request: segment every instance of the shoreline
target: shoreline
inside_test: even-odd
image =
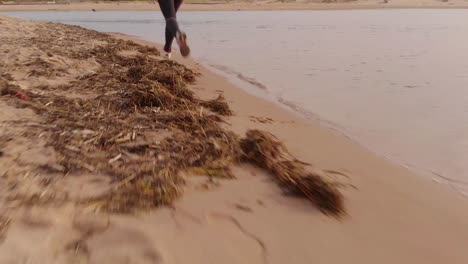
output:
[[[379,1],[359,1],[351,3],[300,3],[296,2],[288,3],[268,3],[264,2],[254,3],[244,3],[240,2],[208,4],[202,3],[184,3],[181,8],[182,11],[269,11],[292,10],[358,10],[381,9],[464,9],[468,8],[468,2],[456,1],[458,2],[446,2],[428,1],[420,0],[415,2],[410,0],[384,4]],[[25,5],[9,4],[0,5],[0,12],[29,11],[89,11],[93,10],[100,11],[154,11],[159,9],[157,4],[146,2],[129,2],[103,3],[81,2],[83,3],[59,4],[29,4]]]
[[[340,181],[350,185],[342,188],[348,215],[339,221],[321,214],[306,202],[292,197],[284,196],[264,171],[245,165],[233,169],[237,179],[216,181],[220,184],[203,190],[198,187],[205,182],[202,177],[187,177],[187,191],[172,207],[164,207],[137,215],[97,214],[82,213],[74,206],[65,208],[43,207],[24,208],[24,213],[13,218],[0,246],[0,262],[22,258],[35,259],[40,263],[52,263],[60,256],[64,263],[72,263],[86,247],[85,257],[96,263],[109,264],[124,260],[142,263],[187,263],[202,264],[210,260],[217,263],[233,264],[244,263],[275,263],[308,264],[314,261],[333,264],[352,262],[367,264],[419,263],[432,264],[446,263],[463,264],[468,260],[468,253],[465,248],[468,238],[468,211],[468,201],[445,186],[438,184],[378,157],[357,144],[310,120],[305,119],[271,102],[252,95],[194,61],[182,59],[175,53],[173,59],[201,73],[191,88],[200,99],[211,99],[222,92],[235,115],[226,119],[226,127],[241,136],[248,129],[255,128],[271,132],[283,142],[292,154],[302,161],[313,165],[312,169],[330,171]],[[8,18],[0,23],[0,27],[20,27],[4,34],[12,38],[19,32],[26,33],[43,22],[27,22]],[[7,105],[0,100],[0,121],[25,118],[32,114],[28,110]],[[68,66],[78,76],[94,64],[92,60]],[[119,34],[112,36],[159,48],[159,45]],[[68,184],[77,189],[83,178],[67,176]],[[43,157],[45,152],[41,151],[32,157]],[[17,52],[28,59],[27,53]],[[3,48],[16,49],[12,46]]]
[[[236,114],[229,121],[232,129],[237,133],[242,134],[248,128],[255,127],[272,133],[286,144],[291,153],[303,161],[312,163],[316,169],[344,171],[350,178],[350,183],[355,186],[358,190],[344,189],[347,205],[352,208],[349,213],[349,218],[340,223],[345,225],[348,220],[356,224],[368,225],[370,229],[360,231],[366,233],[376,227],[370,219],[362,219],[361,216],[378,216],[379,226],[395,227],[396,236],[392,238],[397,240],[404,244],[402,233],[398,233],[398,225],[402,224],[416,216],[420,220],[431,221],[421,215],[419,210],[426,206],[433,207],[427,213],[440,220],[435,211],[446,207],[448,200],[454,199],[461,203],[455,207],[468,205],[468,200],[457,192],[451,190],[449,186],[435,182],[428,178],[416,174],[411,170],[385,157],[379,156],[352,139],[346,137],[339,131],[333,131],[313,120],[308,119],[291,109],[285,109],[274,101],[270,101],[259,96],[253,95],[232,83],[225,77],[218,75],[199,63],[176,56],[175,60],[197,70],[202,73],[199,83],[194,86],[201,98],[209,98],[218,92],[213,87],[222,87],[223,93]],[[251,122],[248,118],[254,111],[257,116],[269,118],[275,121],[269,123]],[[151,42],[120,34],[116,34],[125,39],[130,39],[142,44],[160,46]],[[388,230],[377,229],[369,236],[392,236]],[[415,251],[403,257],[413,259],[415,263],[423,263]],[[391,257],[379,258],[381,263],[392,263],[403,256],[399,255],[392,260]],[[412,230],[415,239],[422,241],[423,234],[417,231],[416,223]],[[388,206],[394,210],[390,215],[383,213],[388,209],[375,207],[370,204]],[[397,255],[399,246],[392,243],[387,248]],[[342,256],[337,259],[328,263],[341,263],[348,258]],[[366,201],[371,193],[378,195],[371,198],[382,201]],[[402,203],[414,209],[407,208],[399,213]],[[405,215],[406,220],[401,222],[397,220],[399,215]],[[398,194],[406,198],[396,203]],[[366,194],[356,194],[362,190],[371,191]],[[348,251],[359,250],[360,245]],[[434,260],[435,264],[443,259]],[[432,193],[431,197],[427,197],[427,193]],[[340,230],[346,233],[352,230]],[[313,244],[318,241],[307,241]],[[425,262],[429,259],[424,255]],[[412,212],[416,207],[418,212]],[[381,219],[382,215],[388,219]],[[394,190],[398,193],[391,194]],[[406,248],[405,244],[400,249]],[[281,218],[286,221],[287,217]]]
[[[456,193],[468,199],[468,193],[461,190],[457,186],[453,186],[449,178],[436,172],[423,167],[418,167],[404,160],[392,157],[390,154],[374,149],[362,139],[359,139],[350,132],[346,131],[346,128],[329,120],[324,119],[318,115],[294,104],[288,101],[271,96],[270,92],[264,88],[236,76],[238,74],[243,74],[237,72],[229,73],[208,64],[200,63],[205,68],[209,71],[226,79],[226,81],[237,87],[245,92],[249,95],[268,102],[283,110],[288,112],[307,123],[318,126],[332,133],[349,141],[373,155],[405,170],[407,170],[413,174],[430,180],[447,187]],[[114,32],[108,32],[109,34],[145,42],[145,40],[135,36]],[[160,42],[153,45],[155,45],[162,50]],[[183,60],[178,62],[183,64]],[[260,83],[261,86],[264,84]]]

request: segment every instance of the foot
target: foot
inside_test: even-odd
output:
[[[171,59],[172,53],[171,49],[170,48],[166,48],[165,46],[164,51],[164,58],[169,59]]]
[[[190,49],[187,43],[187,37],[185,33],[181,31],[178,31],[176,34],[176,40],[180,49],[180,51],[183,57],[187,57],[190,53]]]

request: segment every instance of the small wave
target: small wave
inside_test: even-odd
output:
[[[53,21],[55,22],[66,23],[117,23],[136,24],[149,24],[153,23],[164,22],[161,20],[155,20],[151,19],[143,20],[95,20],[87,19],[83,20],[65,19],[57,19]]]
[[[334,131],[338,132],[348,138],[352,139],[345,134],[344,135],[344,130],[334,123],[326,120],[313,113],[313,112],[301,107],[293,102],[285,99],[280,96],[276,98],[277,102],[291,110],[299,114],[307,119],[316,121],[330,129]]]
[[[188,26],[197,25],[209,25],[213,24],[220,25],[226,25],[227,23],[220,21],[213,20],[197,21],[188,21],[181,19],[181,22],[185,23],[183,24]]]
[[[468,181],[461,180],[448,177],[436,172],[432,171],[431,170],[431,174],[435,176],[431,179],[434,181],[441,184],[445,184],[447,185],[455,191],[467,198],[468,198]]]
[[[313,112],[302,107],[291,101],[287,100],[280,96],[275,99],[279,104],[288,109],[308,120],[311,120],[333,132],[363,147],[367,150],[373,153],[386,159],[395,162],[392,158],[384,154],[376,152],[368,145],[364,144],[364,140],[360,139],[351,132],[344,127],[336,123],[329,120],[323,118]]]
[[[243,74],[227,67],[222,65],[209,64],[211,65],[208,65],[218,70],[230,75],[234,75],[239,79],[252,85],[258,88],[266,91],[267,89],[267,87],[266,86],[255,79],[251,77],[246,76]]]

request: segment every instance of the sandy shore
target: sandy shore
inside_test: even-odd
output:
[[[301,1],[275,2],[267,1],[243,2],[233,1],[229,3],[217,2],[211,3],[204,1],[199,2],[193,1],[186,3],[182,6],[182,10],[191,11],[226,11],[249,10],[332,10],[355,9],[370,9],[393,8],[468,8],[468,1],[462,0],[450,0],[445,2],[438,0],[389,0],[387,4],[380,0],[339,1],[336,3],[324,3],[315,0],[305,2]],[[44,11],[48,10],[75,11],[94,10],[98,11],[123,10],[159,10],[158,5],[151,2],[140,2],[102,3],[85,2],[81,3],[62,4],[22,5],[14,5],[6,3],[0,6],[0,11]]]
[[[234,168],[233,172],[237,179],[208,181],[203,177],[188,177],[184,195],[171,207],[165,207],[136,214],[97,213],[89,208],[70,203],[35,204],[47,196],[50,182],[68,194],[66,198],[99,194],[103,185],[109,184],[90,172],[78,175],[60,173],[60,167],[50,168],[59,156],[52,147],[45,142],[46,134],[31,135],[32,124],[46,126],[38,122],[44,117],[25,106],[19,107],[5,97],[0,97],[0,187],[2,191],[0,211],[0,263],[265,263],[435,263],[466,263],[468,259],[466,248],[468,241],[468,201],[446,187],[414,174],[375,156],[353,142],[262,99],[250,95],[193,61],[181,59],[176,56],[176,60],[201,73],[196,83],[190,87],[201,99],[210,99],[222,92],[235,114],[227,119],[227,128],[240,135],[253,128],[269,131],[278,137],[298,159],[314,165],[316,171],[327,171],[341,182],[355,187],[342,187],[348,215],[339,220],[323,215],[308,202],[301,199],[285,196],[264,171],[247,165]],[[54,53],[54,45],[31,45],[11,46],[25,38],[42,36],[40,30],[52,30],[48,24],[0,17],[0,30],[5,41],[0,47],[4,65],[17,65],[6,68],[2,66],[0,74],[10,74],[16,83],[26,91],[33,88],[59,87],[73,80],[85,80],[88,73],[100,70],[101,63],[92,58],[77,60],[62,58]],[[38,190],[41,195],[33,196],[28,203],[12,203],[6,195],[17,190],[32,194]],[[44,79],[39,73],[43,66],[29,62],[37,56],[52,64],[55,71]],[[73,39],[77,50],[83,47],[104,45],[100,42],[83,42]],[[62,28],[63,39],[73,38],[75,28]],[[56,176],[44,185],[43,176]],[[125,51],[121,56],[131,56],[133,52]],[[64,91],[71,97],[76,91]],[[153,44],[136,40],[136,42],[153,46]],[[16,94],[17,100],[23,100],[21,94]],[[15,136],[6,141],[6,134]],[[29,124],[30,129],[17,124]],[[48,171],[36,169],[48,166]],[[129,39],[125,36],[114,35],[119,38]]]

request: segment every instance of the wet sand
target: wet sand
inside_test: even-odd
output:
[[[468,241],[468,214],[466,210],[468,201],[446,187],[414,174],[377,157],[351,141],[264,100],[249,95],[193,61],[180,59],[176,56],[176,60],[202,73],[197,83],[191,87],[199,97],[208,99],[222,92],[235,113],[228,121],[230,129],[241,135],[248,129],[257,128],[271,132],[279,138],[298,159],[313,164],[316,170],[325,170],[350,186],[343,188],[348,215],[339,220],[321,214],[307,202],[283,195],[263,171],[246,165],[234,169],[236,180],[221,180],[208,189],[199,190],[200,184],[206,181],[202,178],[189,178],[185,195],[170,208],[163,208],[135,215],[96,214],[72,204],[59,207],[41,206],[23,206],[13,215],[2,214],[0,225],[6,226],[0,234],[3,238],[0,244],[0,263],[117,263],[126,261],[132,263],[342,263],[466,263],[468,256],[465,247]],[[38,143],[41,137],[18,143],[19,159],[21,167],[28,168],[54,155],[43,155],[52,150]],[[41,118],[26,108],[16,108],[0,100],[2,129],[8,129],[7,121],[36,119]],[[0,21],[2,32],[11,38],[34,30],[42,22],[28,22],[2,17]],[[96,180],[64,176],[64,183],[67,190],[78,191]],[[76,64],[63,61],[72,73],[83,74],[96,64],[91,60]],[[9,57],[22,60],[34,55],[32,47]],[[27,89],[29,77],[23,68],[15,69],[24,78],[22,83]],[[2,189],[7,187],[7,179],[1,178]],[[32,175],[21,174],[22,179],[27,181]],[[10,154],[5,150],[1,162]],[[2,163],[0,176],[6,167]],[[2,45],[2,49],[16,49]],[[84,193],[92,190],[82,189]]]
[[[324,3],[320,0],[314,0],[310,1],[296,1],[286,2],[256,1],[251,3],[239,1],[232,1],[228,3],[219,2],[193,1],[186,3],[182,6],[182,10],[191,11],[225,11],[248,10],[332,10],[355,9],[401,8],[468,8],[468,2],[463,0],[451,0],[446,2],[438,0],[389,0],[387,4],[382,0],[339,1],[335,3]],[[159,8],[157,4],[149,2],[131,2],[109,3],[100,3],[84,2],[82,3],[61,4],[23,5],[14,5],[8,4],[0,5],[0,11],[29,11],[52,10],[94,10],[98,11],[115,10],[158,10]]]

